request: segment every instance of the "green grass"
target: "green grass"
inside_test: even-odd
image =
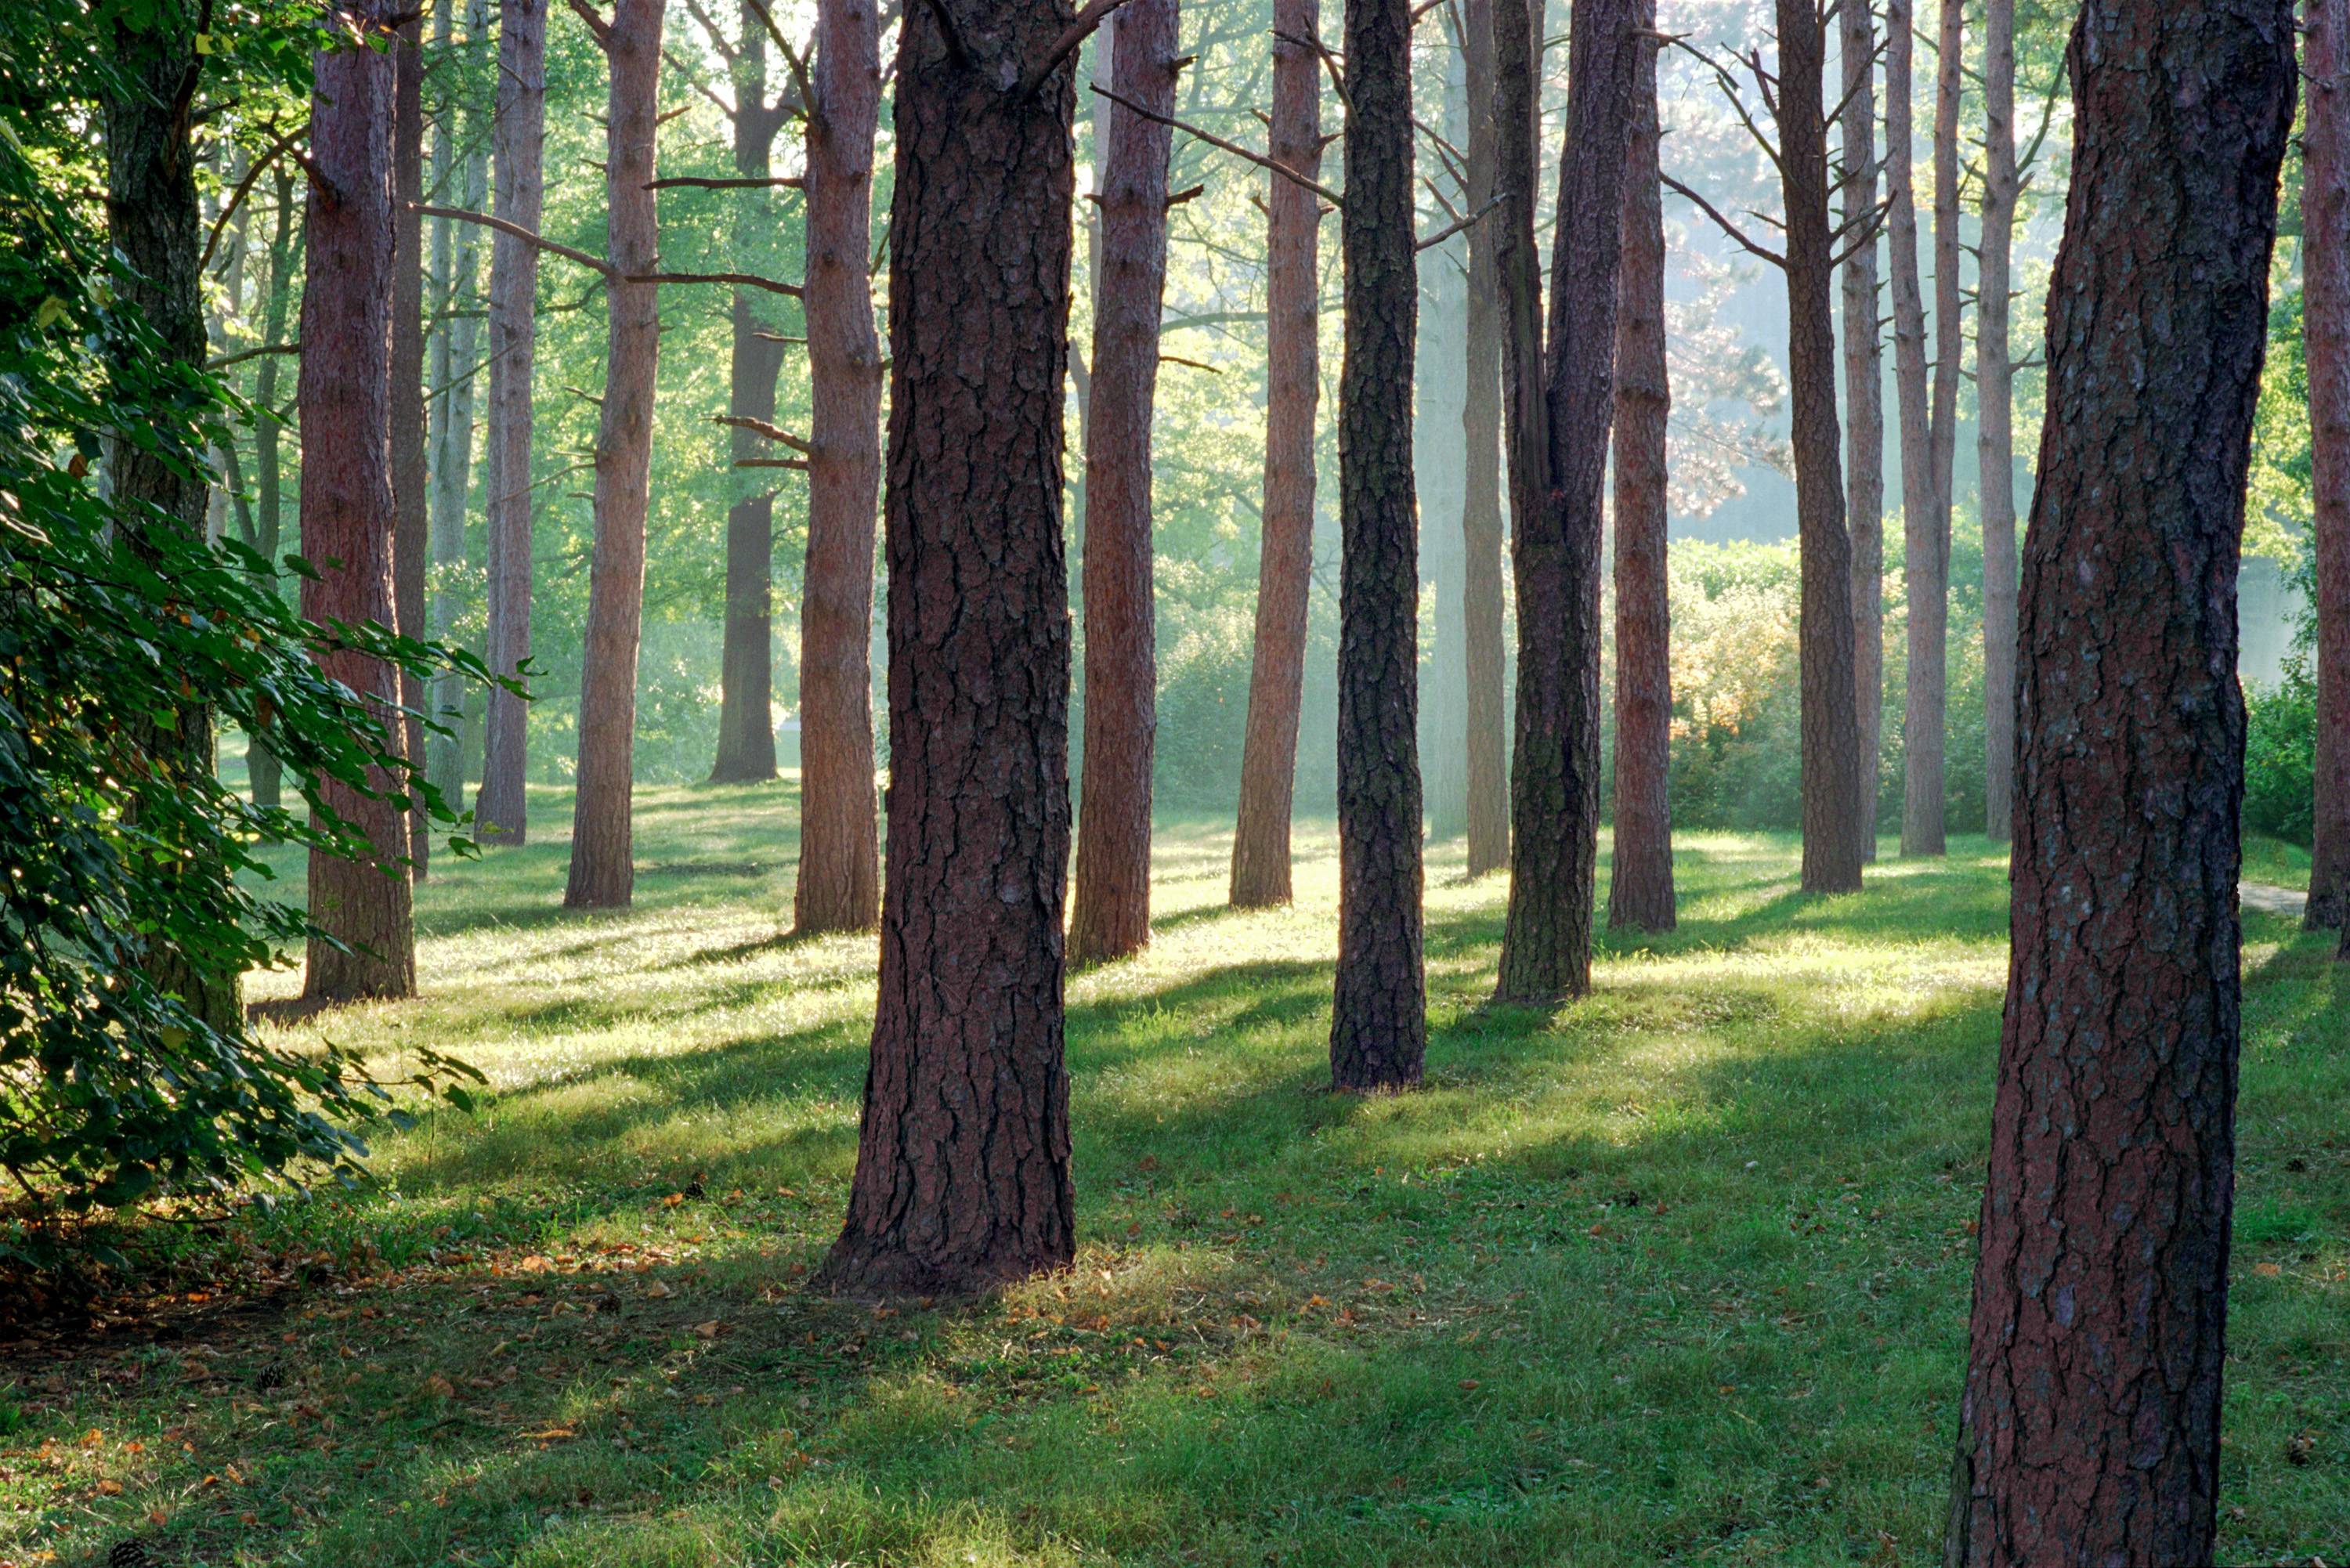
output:
[[[535,800],[543,842],[438,869],[421,903],[422,1001],[342,1011],[284,1029],[289,1044],[332,1036],[390,1066],[411,1040],[470,1057],[494,1085],[478,1116],[439,1113],[377,1151],[389,1193],[280,1208],[187,1242],[176,1300],[129,1303],[133,1319],[183,1325],[170,1345],[123,1330],[42,1360],[18,1345],[0,1397],[0,1563],[83,1562],[135,1531],[174,1564],[1385,1564],[1920,1563],[1934,1559],[1958,1386],[2004,962],[2004,859],[1974,839],[1940,863],[1878,862],[1861,895],[1801,898],[1790,838],[1694,835],[1679,848],[1682,927],[1668,938],[1604,938],[1594,998],[1556,1013],[1487,1008],[1504,888],[1463,878],[1458,844],[1435,846],[1429,876],[1430,1085],[1367,1102],[1324,1094],[1336,873],[1327,827],[1305,824],[1296,908],[1243,916],[1221,909],[1229,837],[1221,823],[1164,824],[1149,952],[1071,978],[1068,1008],[1082,1250],[1075,1270],[978,1304],[878,1312],[809,1298],[795,1287],[837,1230],[849,1173],[872,993],[871,940],[785,940],[795,814],[789,787],[640,790],[637,909],[591,918],[559,909],[567,798]],[[2222,1562],[2338,1552],[2350,1532],[2350,1054],[2329,942],[2251,911]]]

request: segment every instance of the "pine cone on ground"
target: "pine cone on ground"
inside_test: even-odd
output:
[[[108,1568],[153,1568],[155,1561],[145,1542],[138,1538],[133,1537],[116,1542],[109,1550],[107,1557]]]

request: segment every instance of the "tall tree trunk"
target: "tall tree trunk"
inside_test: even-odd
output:
[[[1608,925],[1654,931],[1671,930],[1677,923],[1669,785],[1671,704],[1667,557],[1667,432],[1670,399],[1663,315],[1665,248],[1660,195],[1656,49],[1643,43],[1633,88],[1635,119],[1627,167],[1616,376],[1615,476],[1616,693],[1617,735],[1614,777],[1614,844],[1607,910]],[[1655,30],[1654,0],[1643,0],[1638,26]]]
[[[1073,963],[1107,960],[1138,951],[1149,941],[1152,778],[1156,680],[1151,504],[1151,432],[1166,260],[1170,128],[1113,105],[1099,192],[1103,242],[1100,287],[1096,298],[1087,463],[1083,594],[1086,625],[1084,755],[1068,948]],[[1178,20],[1176,0],[1130,0],[1115,20],[1114,91],[1161,117],[1174,113]]]
[[[1802,587],[1799,639],[1804,891],[1846,892],[1862,885],[1862,824],[1858,813],[1860,761],[1855,695],[1851,540],[1846,524],[1835,392],[1836,355],[1830,301],[1833,244],[1829,218],[1829,175],[1823,119],[1825,31],[1812,0],[1777,0],[1780,78],[1777,118],[1785,225],[1793,452],[1795,466]]]
[[[1567,130],[1562,151],[1544,407],[1546,452],[1538,487],[1523,459],[1513,459],[1513,496],[1519,504],[1514,556],[1519,628],[1516,742],[1513,761],[1513,876],[1495,996],[1503,1001],[1551,1002],[1589,991],[1599,798],[1602,507],[1612,409],[1627,154],[1634,117],[1634,84],[1641,51],[1639,0],[1584,0],[1571,18]],[[1505,189],[1531,191],[1532,158],[1518,162],[1506,149],[1510,138],[1532,134],[1531,62],[1519,89],[1513,5],[1496,5]],[[1526,281],[1510,275],[1531,256],[1530,223],[1513,212],[1513,246],[1502,264],[1512,299],[1512,357],[1524,376]],[[1519,419],[1534,394],[1518,380]]]
[[[1339,948],[1330,1040],[1334,1087],[1371,1093],[1417,1085],[1427,1043],[1422,929],[1421,794],[1417,748],[1417,526],[1411,447],[1411,403],[1418,292],[1413,221],[1409,0],[1345,0],[1345,47],[1348,67],[1348,118],[1343,147],[1347,198],[1340,217],[1345,275],[1345,355],[1339,395],[1341,551],[1337,755],[1340,864]]]
[[[1912,127],[1914,29],[1910,0],[1887,0],[1886,105],[1888,255],[1903,487],[1905,598],[1908,606],[1908,649],[1903,737],[1905,785],[1900,853],[1907,857],[1945,855],[1948,518],[1939,503],[1935,476],[1913,170],[1914,137]]]
[[[269,354],[261,359],[255,380],[256,549],[269,561],[278,562],[283,542],[282,420],[278,416],[282,356]],[[276,226],[270,251],[268,296],[264,307],[263,343],[269,346],[284,343],[293,274],[302,245],[302,235],[293,218],[297,207],[298,177],[282,161],[275,173]],[[255,805],[274,807],[282,805],[282,763],[257,736],[248,736],[247,763],[250,790]]]
[[[1468,876],[1478,877],[1508,865],[1509,829],[1503,634],[1502,561],[1503,544],[1501,448],[1503,410],[1501,371],[1503,315],[1500,263],[1503,224],[1489,217],[1467,231],[1468,280],[1465,333],[1466,390],[1461,419],[1466,457],[1461,531],[1463,546],[1461,643],[1465,696],[1465,820]],[[1468,110],[1465,212],[1482,212],[1496,192],[1499,151],[1496,91],[1497,62],[1492,0],[1466,0],[1461,7]]]
[[[2310,409],[2317,637],[2314,857],[2304,915],[2306,929],[2342,928],[2350,900],[2350,88],[2342,78],[2350,67],[2350,5],[2344,0],[2306,0],[2304,172],[2303,189],[2303,327]]]
[[[1057,0],[978,6],[972,0],[940,0],[906,8],[899,48],[889,306],[890,389],[886,501],[892,750],[879,981],[856,1170],[843,1232],[817,1276],[818,1287],[854,1293],[962,1294],[1068,1263],[1075,1243],[1064,1023],[1063,912],[1070,826],[1066,762],[1070,639],[1062,526],[1063,414],[1071,247],[1073,73],[1066,58],[1045,67],[1069,15]]]
[[[532,425],[538,256],[536,248],[502,231],[493,241],[489,312],[490,395],[484,459],[487,616],[485,663],[494,675],[513,678],[530,654],[532,581]],[[546,22],[545,0],[502,0],[494,136],[496,216],[528,232],[537,232],[543,202]],[[494,685],[489,691],[484,720],[483,780],[476,805],[477,837],[485,842],[524,843],[527,834],[526,703],[523,698]]]
[[[397,249],[394,166],[396,61],[382,47],[385,18],[372,5],[329,14],[338,32],[369,38],[317,55],[310,139],[314,170],[307,211],[307,247],[300,337],[315,348],[300,358],[298,398],[303,457],[299,493],[304,550],[319,573],[302,584],[302,614],[310,621],[394,624],[394,503],[390,468],[393,274]],[[309,917],[328,937],[309,940],[304,997],[314,1002],[414,995],[416,981],[407,825],[394,800],[401,783],[377,769],[367,795],[330,779],[321,781],[320,799],[375,846],[374,861],[347,859],[313,850],[308,864]],[[367,700],[397,742],[398,677],[384,662],[345,649],[323,657],[325,671]]]
[[[1959,138],[1965,0],[1941,0],[1937,64],[1936,113],[1933,130],[1935,321],[1929,455],[1935,488],[1936,530],[1942,542],[1944,591],[1947,596],[1949,543],[1954,507],[1954,465],[1957,400],[1964,357],[1960,265]],[[1987,795],[1987,820],[2003,818],[2007,809],[2004,794]]]
[[[1234,908],[1284,904],[1291,900],[1291,826],[1311,572],[1311,549],[1316,474],[1314,440],[1318,390],[1317,265],[1318,196],[1295,181],[1274,175],[1268,188],[1266,450],[1252,675],[1229,895]],[[1320,62],[1307,47],[1285,40],[1318,37],[1317,0],[1276,0],[1269,153],[1273,160],[1309,182],[1318,179],[1324,141],[1319,130]]]
[[[1985,559],[1984,608],[1988,832],[1995,843],[2011,836],[2009,809],[2014,754],[2013,704],[2017,645],[2017,579],[2012,450],[2012,366],[2009,344],[2011,249],[2019,188],[2013,128],[2014,0],[1985,0],[1983,74],[1985,173],[1979,245],[1976,329],[1981,515]]]
[[[1855,247],[1842,272],[1847,441],[1846,510],[1853,553],[1852,579],[1860,825],[1864,862],[1875,860],[1884,691],[1883,561],[1883,406],[1876,241],[1873,237]],[[1856,3],[1840,10],[1843,109],[1844,213],[1846,225],[1874,223],[1877,198],[1874,79],[1876,46],[1871,9]]]
[[[109,239],[130,270],[120,282],[125,303],[155,330],[173,360],[200,370],[209,351],[198,265],[203,228],[196,188],[193,117],[201,67],[193,18],[165,5],[136,26],[119,20],[111,27],[111,90],[103,107]],[[105,458],[129,550],[142,553],[150,533],[203,536],[210,487],[205,474],[186,472],[135,441],[110,440]],[[213,720],[208,704],[175,704],[172,723],[140,721],[136,738],[140,751],[169,776],[192,782],[210,774],[214,767]],[[240,1024],[238,976],[202,971],[182,950],[162,947],[147,954],[143,965],[159,990],[177,996],[191,1012],[218,1030]],[[192,877],[221,877],[223,867],[199,864],[185,869]]]
[[[2293,26],[2288,0],[2215,0],[2162,6],[2089,0],[2067,55],[2076,109],[2073,193],[2049,296],[2047,407],[2027,549],[2010,971],[1945,1562],[1952,1568],[2015,1564],[2210,1563],[2215,1545],[2241,1005],[2237,879],[2245,725],[2237,680],[2236,579],[2251,420],[2258,393],[2280,163],[2293,117]]]
[[[396,72],[394,161],[396,253],[393,265],[390,460],[395,506],[394,556],[396,631],[417,639],[428,635],[426,591],[430,542],[424,365],[422,219],[411,206],[423,201],[423,140],[421,14],[410,15],[400,26],[392,51]],[[399,725],[401,754],[421,770],[424,764],[425,682],[413,673],[400,674],[400,701],[411,712]],[[420,882],[427,877],[430,823],[420,794],[408,816],[411,875]]]
[[[880,471],[879,424],[883,371],[869,290],[871,182],[879,100],[879,18],[872,0],[821,0],[806,165],[807,265],[804,283],[814,412],[809,465],[809,535],[801,627],[802,839],[795,907],[795,927],[803,932],[869,929],[877,921],[880,895],[869,658],[876,513]]]
[[[573,834],[565,903],[571,908],[621,908],[632,901],[632,759],[650,487],[651,427],[659,351],[659,285],[631,280],[658,269],[659,244],[655,178],[659,77],[664,0],[615,0],[608,22],[596,31],[609,67],[607,119],[607,260],[619,275],[607,284],[608,360],[595,454],[595,531],[582,670]]]

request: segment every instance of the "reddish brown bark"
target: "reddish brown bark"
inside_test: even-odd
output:
[[[423,142],[421,18],[418,14],[400,26],[392,51],[395,65],[394,131],[395,231],[397,249],[393,265],[390,461],[395,508],[394,558],[395,630],[419,639],[427,635],[426,590],[430,545],[424,367],[422,219],[410,205],[423,201]],[[400,675],[400,699],[411,714],[400,723],[401,754],[421,769],[425,762],[425,682],[411,673]],[[425,880],[428,866],[429,820],[420,797],[409,815],[409,853],[414,879]]]
[[[1944,769],[1946,746],[1948,516],[1937,500],[1912,159],[1912,68],[1914,33],[1909,0],[1887,0],[1886,93],[1888,262],[1902,466],[1905,597],[1908,612],[1903,741],[1905,784],[1901,846],[1904,857],[1946,854]]]
[[[1468,876],[1477,877],[1508,865],[1509,830],[1503,597],[1503,516],[1501,448],[1503,405],[1500,377],[1503,308],[1500,267],[1503,225],[1490,219],[1472,225],[1467,234],[1468,282],[1464,332],[1466,384],[1462,410],[1465,464],[1463,472],[1461,635],[1465,700],[1464,805]],[[1483,212],[1494,195],[1498,175],[1497,65],[1492,0],[1466,0],[1461,8],[1468,125],[1465,152],[1468,174],[1465,212]]]
[[[1965,0],[1941,0],[1937,49],[1936,107],[1931,153],[1933,171],[1935,329],[1929,435],[1938,535],[1942,539],[1944,590],[1947,594],[1948,540],[1952,524],[1957,403],[1964,359],[1959,148]],[[1996,780],[1987,780],[1987,831],[2005,821],[2010,775],[2002,772]],[[1986,696],[1987,736],[1992,725],[2007,726],[2012,718],[1999,716],[2005,703]],[[2012,649],[2013,573],[2007,573],[2008,632],[2002,645]],[[1989,632],[1994,608],[1986,604],[1986,657],[1994,646]],[[2012,657],[2002,689],[2011,700],[2013,687]],[[1990,590],[1996,567],[1987,560],[1984,579]],[[1998,671],[1986,668],[1986,692],[1992,689]],[[1992,761],[1995,743],[1987,739],[1986,761]],[[2002,841],[2007,836],[2002,827],[1991,836]]]
[[[1230,903],[1243,908],[1286,903],[1292,898],[1290,837],[1310,578],[1315,470],[1314,441],[1318,387],[1316,240],[1321,219],[1316,195],[1295,182],[1274,175],[1268,184],[1266,444],[1260,566],[1251,686],[1230,888]],[[1318,179],[1323,149],[1318,111],[1321,63],[1307,47],[1283,39],[1318,37],[1316,0],[1276,0],[1273,104],[1268,149],[1272,160],[1310,182]]]
[[[1066,760],[1070,639],[1062,535],[1063,426],[1074,175],[1071,66],[1045,62],[1069,18],[1057,0],[980,6],[974,0],[940,0],[906,8],[899,50],[889,307],[890,386],[885,527],[888,557],[891,763],[879,996],[855,1175],[844,1231],[817,1275],[817,1287],[845,1293],[940,1295],[972,1292],[1067,1263],[1075,1251],[1067,1076],[1063,1056],[1063,903],[1070,827]]]
[[[879,102],[879,17],[872,0],[820,0],[814,91],[817,100],[807,127],[805,298],[813,397],[809,483],[809,534],[801,621],[802,838],[795,905],[795,925],[801,932],[869,929],[878,919],[880,898],[869,652],[883,372],[868,285],[872,164]]]
[[[1846,472],[1846,511],[1851,540],[1858,794],[1863,861],[1875,860],[1884,686],[1883,571],[1883,406],[1876,239],[1853,232],[1843,242],[1853,248],[1841,274],[1847,461]],[[1841,8],[1843,208],[1845,224],[1873,223],[1877,197],[1874,78],[1876,45],[1872,10],[1864,4]]]
[[[1086,621],[1085,747],[1068,947],[1071,962],[1100,961],[1139,951],[1149,939],[1149,874],[1156,683],[1151,508],[1151,433],[1167,249],[1167,206],[1170,129],[1112,104],[1099,191],[1101,245],[1087,428],[1083,593]],[[1155,114],[1172,115],[1177,63],[1177,0],[1132,0],[1116,15],[1112,90]]]
[[[301,356],[297,396],[303,454],[300,485],[303,550],[319,575],[303,579],[301,612],[310,621],[394,624],[394,503],[390,465],[395,235],[394,193],[395,62],[389,51],[348,41],[364,33],[380,45],[382,18],[373,5],[329,14],[345,45],[317,55],[309,148],[314,167],[307,213],[307,252],[301,317],[302,341],[334,348]],[[308,943],[304,998],[323,1001],[413,995],[416,979],[406,822],[392,800],[400,783],[378,769],[367,794],[328,779],[319,791],[324,804],[361,831],[378,853],[374,861],[347,859],[313,850],[308,864],[309,916],[331,939],[313,937]],[[324,656],[324,670],[365,699],[390,727],[397,679],[384,662],[347,650]]]
[[[2306,0],[2303,75],[2310,89],[2305,111],[2303,234],[2304,353],[2309,390],[2316,622],[2316,696],[2314,858],[2303,919],[2305,929],[2342,928],[2350,897],[2350,88],[2342,78],[2350,66],[2350,6],[2342,0]]]
[[[1670,402],[1664,327],[1664,243],[1659,164],[1655,47],[1638,50],[1633,90],[1635,121],[1627,166],[1616,378],[1615,486],[1617,639],[1614,839],[1607,909],[1608,925],[1658,932],[1676,926],[1669,785],[1671,695],[1667,560],[1667,430]],[[1644,0],[1638,26],[1654,29],[1654,0]]]
[[[538,251],[503,230],[494,238],[488,319],[490,386],[484,459],[487,529],[485,663],[494,674],[511,677],[530,656],[532,579],[532,424]],[[527,232],[536,233],[542,209],[546,25],[545,0],[502,0],[494,137],[496,215]],[[526,836],[526,706],[523,699],[497,686],[487,696],[483,779],[476,804],[476,837],[485,842],[522,843]]]
[[[659,350],[659,285],[631,280],[658,267],[657,193],[647,188],[655,176],[658,87],[664,0],[615,0],[609,20],[596,33],[609,68],[607,118],[607,259],[617,275],[607,282],[608,361],[595,452],[595,530],[582,672],[572,843],[565,904],[576,908],[623,908],[632,900],[632,761],[638,659],[640,640],[652,417]]]
[[[1980,510],[1985,555],[1986,720],[1988,833],[1995,842],[2009,838],[2014,744],[2012,696],[2016,657],[2016,547],[2012,463],[2012,359],[2009,348],[2011,253],[2019,186],[2013,128],[2014,0],[1985,0],[1983,74],[1985,172],[1978,255],[1977,318],[1977,385],[1979,413]]]
[[[255,484],[257,550],[269,561],[279,561],[284,537],[283,435],[285,427],[276,411],[283,355],[264,356],[255,378]],[[301,248],[300,228],[294,221],[303,186],[298,170],[282,161],[274,177],[276,213],[270,253],[269,290],[264,314],[263,342],[272,344],[285,342],[293,272]],[[282,804],[283,764],[255,738],[248,737],[247,763],[252,800],[258,805],[276,806]]]
[[[1411,446],[1417,275],[1413,220],[1409,0],[1347,0],[1345,41],[1349,99],[1344,157],[1347,198],[1340,219],[1345,273],[1345,357],[1339,392],[1341,563],[1337,751],[1340,870],[1339,944],[1330,1039],[1333,1085],[1341,1091],[1380,1092],[1418,1084],[1427,1041],[1422,936],[1421,792],[1417,749],[1417,525]]]
[[[1529,504],[1514,519],[1519,651],[1513,779],[1512,883],[1496,989],[1497,1000],[1549,1002],[1589,991],[1600,790],[1599,698],[1602,508],[1612,410],[1626,161],[1633,118],[1632,88],[1639,54],[1640,0],[1586,0],[1572,15],[1566,136],[1563,144],[1543,407],[1545,455],[1540,489],[1523,459],[1513,459],[1513,496]],[[1502,90],[1503,185],[1531,192],[1531,157],[1521,167],[1507,147],[1523,122],[1531,135],[1531,70],[1520,76],[1512,5],[1496,5],[1496,38]],[[1512,301],[1515,397],[1524,417],[1524,279],[1511,277],[1533,246],[1529,225],[1513,210],[1512,250],[1502,263]]]
[[[2067,57],[2076,109],[2073,192],[2049,297],[2049,400],[2027,546],[2010,974],[1945,1563],[1950,1567],[2211,1563],[2215,1535],[2241,995],[2236,902],[2245,718],[2236,680],[2236,574],[2282,155],[2293,115],[2293,30],[2286,0],[2235,0],[2164,6],[2091,0]]]

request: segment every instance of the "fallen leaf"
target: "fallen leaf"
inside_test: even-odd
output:
[[[2282,1272],[2279,1264],[2264,1262],[2256,1265],[2253,1272],[2257,1275],[2263,1277],[2279,1277]]]
[[[1461,1380],[1460,1387],[1464,1391],[1473,1392],[1481,1386],[1481,1380],[1473,1378],[1465,1378]]]
[[[642,1294],[656,1299],[666,1299],[673,1296],[675,1293],[665,1282],[655,1280],[650,1282],[645,1286]]]
[[[707,1339],[713,1339],[721,1334],[722,1326],[720,1320],[713,1319],[693,1325],[692,1331],[696,1335]]]
[[[120,1496],[124,1490],[120,1482],[109,1479],[100,1480],[98,1484],[98,1490],[103,1496]]]
[[[447,1377],[435,1374],[427,1378],[423,1386],[424,1392],[429,1396],[441,1398],[449,1398],[454,1397],[454,1386]]]

